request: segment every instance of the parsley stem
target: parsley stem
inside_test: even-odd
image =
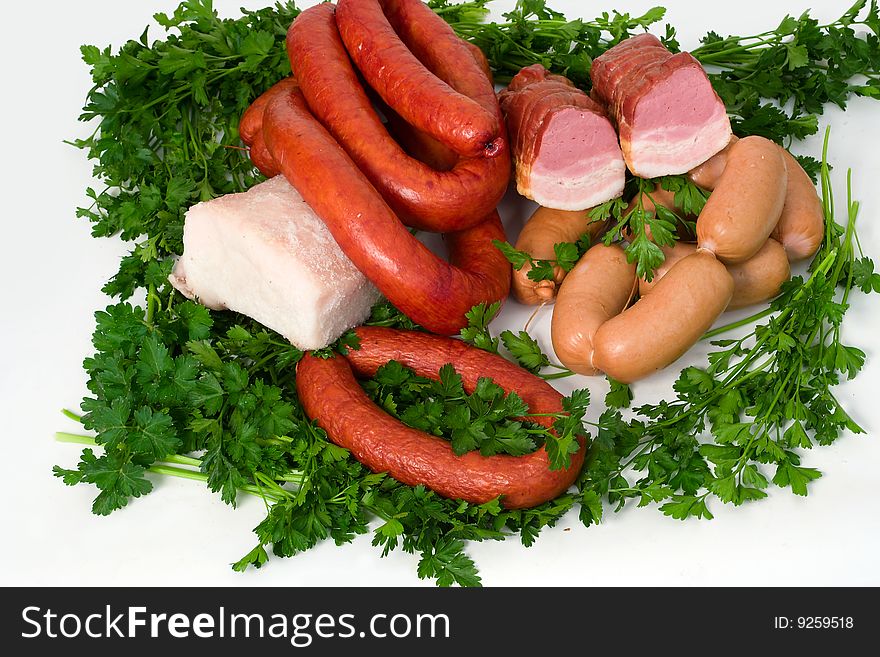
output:
[[[56,441],[69,444],[76,444],[93,447],[102,447],[102,445],[96,441],[94,437],[78,434],[63,432],[56,432],[55,437]],[[203,461],[190,457],[173,454],[160,459],[161,462],[196,467],[201,467]]]
[[[170,466],[158,465],[153,465],[146,469],[150,472],[165,476],[170,476],[207,483],[208,479],[207,475],[198,471]],[[282,497],[272,492],[265,491],[254,485],[244,485],[237,488],[243,492],[258,497],[265,500],[280,501]]]
[[[743,368],[733,376],[724,381],[723,386],[696,406],[684,409],[666,420],[654,423],[645,427],[645,433],[649,433],[654,430],[671,426],[679,422],[691,414],[700,414],[720,396],[732,387],[740,386],[745,382],[765,371],[768,366],[773,362],[772,356],[739,378]],[[657,440],[657,437],[651,437],[644,444],[649,444]],[[747,366],[749,362],[745,361],[737,366]]]
[[[145,321],[148,326],[153,327],[153,318],[154,317],[157,303],[161,309],[161,299],[158,297],[155,286],[151,284],[149,287],[147,295],[147,312]]]
[[[771,307],[749,316],[741,320],[727,324],[707,332],[702,336],[701,340],[707,340],[732,330],[745,326],[752,325],[775,312]]]
[[[74,444],[90,446],[99,446],[93,437],[82,435],[63,432],[56,432],[54,437],[56,441],[69,444]]]
[[[174,463],[182,465],[187,465],[195,467],[201,467],[202,461],[194,458],[180,455],[171,455],[164,457],[161,461],[170,463]]]
[[[55,437],[56,441],[68,444],[75,444],[93,447],[102,447],[93,436],[63,432],[56,432]],[[202,460],[195,458],[177,454],[172,454],[161,458],[157,467],[164,467],[160,464],[171,464],[188,466],[201,469]],[[298,484],[304,483],[307,478],[301,471],[291,470],[284,474],[276,476],[274,480]],[[205,476],[195,471],[201,477],[188,477],[191,478],[201,478]],[[261,473],[255,473],[259,475],[266,476]],[[185,472],[193,472],[189,470]]]
[[[550,374],[540,374],[539,376],[545,380],[551,380],[564,378],[569,377],[574,375],[575,373],[569,370]]]
[[[72,411],[68,409],[62,409],[62,414],[66,417],[72,420],[77,422],[82,423],[83,419],[81,416]]]

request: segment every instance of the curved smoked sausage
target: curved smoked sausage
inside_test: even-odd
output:
[[[442,365],[452,364],[461,376],[466,390],[472,393],[480,377],[488,376],[508,392],[515,391],[529,407],[529,413],[560,413],[562,396],[544,381],[501,357],[469,346],[458,340],[409,331],[363,327],[355,330],[360,340],[360,348],[326,360],[306,354],[297,366],[297,393],[308,417],[317,421],[333,442],[350,450],[355,458],[375,472],[387,472],[397,480],[409,485],[423,485],[446,497],[481,504],[500,496],[505,508],[528,508],[554,498],[569,488],[580,471],[585,456],[585,441],[581,440],[579,452],[572,454],[570,468],[552,471],[545,448],[523,456],[497,455],[484,457],[476,451],[457,456],[448,441],[404,425],[374,404],[358,384],[354,376],[372,376],[382,364],[394,359],[415,370],[418,375],[436,379]],[[554,420],[549,417],[533,417],[528,420],[549,428]]]

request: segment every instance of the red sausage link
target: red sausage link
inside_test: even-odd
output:
[[[266,108],[273,98],[296,89],[298,85],[296,79],[292,77],[288,77],[279,81],[254,100],[242,116],[239,125],[239,134],[243,142],[249,145],[261,135],[263,114]]]
[[[414,129],[389,108],[383,106],[382,111],[386,118],[389,132],[395,140],[404,150],[410,156],[439,172],[446,172],[451,170],[462,160],[459,156],[431,137]],[[404,223],[412,224],[411,220]]]
[[[362,327],[355,331],[360,339],[360,350],[350,350],[347,356],[324,360],[307,354],[297,366],[297,392],[308,417],[317,421],[333,442],[350,450],[356,459],[375,472],[387,472],[397,480],[409,485],[423,484],[443,496],[479,504],[487,502],[501,495],[505,508],[528,508],[557,497],[569,488],[581,470],[585,453],[585,440],[566,470],[549,470],[549,457],[543,448],[528,455],[515,457],[507,455],[483,456],[474,451],[457,457],[447,441],[404,425],[384,412],[370,400],[353,376],[371,376],[382,365],[393,359],[413,369],[421,376],[437,379],[440,367],[450,362],[461,375],[465,389],[472,393],[480,376],[489,376],[507,392],[516,391],[529,407],[530,413],[562,413],[561,396],[546,382],[498,356],[469,346],[457,340],[408,331]],[[536,417],[529,420],[546,427],[552,426],[552,418]]]
[[[440,28],[447,38],[436,38],[437,16],[428,6],[419,0],[379,0],[389,22],[402,41],[430,72],[449,84],[454,90],[477,101],[482,107],[498,116],[499,123],[503,125],[504,121],[495,90],[490,66],[480,47],[450,34],[444,20]],[[428,135],[413,128],[391,109],[383,108],[393,136],[411,156],[442,172],[451,170],[460,159],[456,153]],[[477,67],[462,65],[468,54],[475,60]]]
[[[257,98],[243,114],[239,124],[239,134],[242,141],[250,147],[250,158],[255,167],[268,178],[278,175],[279,171],[267,149],[262,134],[262,122],[265,109],[272,99],[282,94],[287,93],[297,88],[297,82],[292,76],[281,80]]]
[[[269,152],[262,134],[257,134],[250,145],[249,156],[253,165],[267,178],[272,178],[279,175],[280,171]]]
[[[394,31],[377,0],[340,0],[335,14],[340,34],[353,60],[369,85],[377,91],[384,101],[413,126],[433,137],[464,157],[495,157],[503,142],[497,115],[487,110],[474,100],[459,93],[428,70],[405,45]],[[428,26],[431,40],[458,40],[450,28],[440,17],[435,17]],[[468,54],[460,60],[462,66],[478,68],[472,56]]]
[[[506,298],[510,285],[510,269],[504,256],[493,246],[492,239],[505,240],[503,228],[496,211],[472,229],[446,235],[450,248],[450,264],[443,262],[409,232],[340,146],[310,113],[301,94],[295,91],[275,98],[264,111],[263,132],[269,151],[282,172],[329,228],[335,240],[360,271],[399,309],[416,322],[433,332],[450,335],[456,333],[466,324],[465,313],[481,301],[489,303]]]
[[[494,86],[491,81],[487,60],[479,48],[457,36],[448,24],[420,0],[379,0],[388,21],[402,42],[429,71],[448,84],[457,92],[475,101],[489,113],[495,115],[501,123],[501,113]],[[470,65],[471,60],[477,65]]]
[[[412,157],[438,171],[451,171],[461,159],[457,154],[433,138],[413,128],[385,104],[381,100],[376,94],[367,89],[367,94],[385,117],[388,129],[395,141]],[[467,67],[447,66],[441,70],[429,69],[463,94],[477,98],[480,94],[479,87],[485,87],[488,80],[488,94],[484,93],[483,98],[490,98],[494,109],[501,112],[495,92],[492,72],[487,59],[479,47],[467,41],[462,41],[485,76],[485,80],[478,81],[477,91],[470,92],[463,90],[457,76]],[[389,20],[409,48],[425,63],[417,51],[419,44],[412,44],[406,39],[409,35],[407,27],[397,25],[398,14],[389,15]],[[486,179],[487,185],[493,178],[492,173],[503,175],[503,169],[492,167]],[[474,78],[465,72],[465,81]],[[503,115],[499,114],[499,120],[503,122]],[[436,211],[435,206],[432,210],[432,217]],[[509,176],[503,176],[506,182]],[[492,160],[499,160],[498,156]]]
[[[511,172],[507,144],[504,140],[496,157],[457,160],[449,172],[438,171],[411,157],[392,140],[375,111],[353,67],[337,30],[333,5],[323,3],[301,13],[293,23],[288,33],[288,48],[291,64],[312,112],[333,135],[402,220],[412,227],[437,232],[465,229],[478,223],[496,207],[506,191]],[[473,55],[466,48],[465,57],[477,68]],[[481,84],[495,94],[484,76]],[[478,85],[469,79],[474,88],[470,90],[476,93]]]

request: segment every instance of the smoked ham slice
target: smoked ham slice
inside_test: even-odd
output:
[[[689,53],[671,54],[655,36],[646,33],[623,41],[593,61],[591,72],[594,98],[604,104],[617,125],[622,151],[628,167],[633,174],[645,178],[686,173],[727,146],[731,136],[730,123],[723,103],[712,87],[701,64]]]
[[[379,297],[378,291],[356,268],[334,240],[327,227],[283,176],[278,176],[253,187],[245,193],[232,194],[196,204],[186,213],[184,231],[184,251],[168,280],[185,296],[215,310],[231,309],[246,315],[279,333],[301,350],[324,348],[348,329],[362,323]]]
[[[551,74],[539,63],[521,70],[501,94],[499,100],[507,123],[516,172],[516,182],[519,193],[545,207],[562,210],[584,210],[622,195],[625,178],[625,166],[614,129],[601,106],[563,77]]]

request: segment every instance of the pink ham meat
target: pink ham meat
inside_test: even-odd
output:
[[[516,171],[516,181],[518,192],[545,207],[562,210],[583,210],[622,195],[625,177],[625,166],[613,127],[602,108],[564,77],[551,74],[539,63],[520,70],[500,96],[500,103],[507,122]]]
[[[626,164],[635,175],[645,178],[686,173],[724,148],[730,141],[731,129],[724,105],[713,89],[700,63],[689,53],[672,54],[650,33],[626,39],[594,60],[592,66],[593,97],[605,105],[616,122]]]

